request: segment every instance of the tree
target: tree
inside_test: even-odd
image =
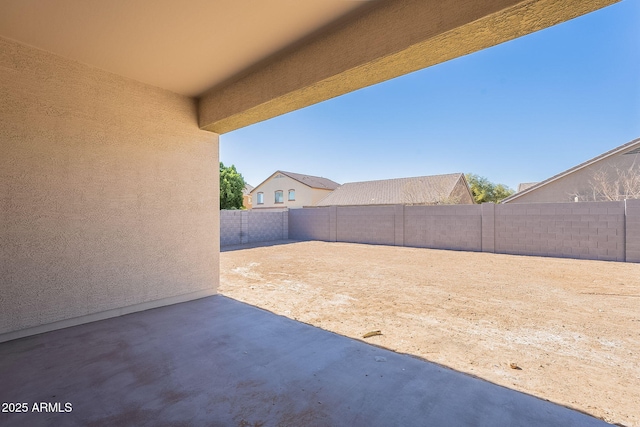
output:
[[[226,168],[222,162],[220,162],[220,209],[242,209],[243,205],[243,190],[245,186],[245,182],[243,176],[239,173],[237,171],[234,165]]]
[[[612,166],[608,168],[600,168],[591,174],[591,179],[588,181],[589,187],[585,190],[572,193],[576,201],[617,201],[627,199],[640,199],[640,168],[636,164],[637,160],[635,160],[628,168],[623,168],[616,166]]]
[[[485,177],[474,174],[466,174],[465,176],[470,186],[475,202],[480,204],[490,202],[497,203],[515,193],[514,190],[502,184],[496,184],[491,182]]]

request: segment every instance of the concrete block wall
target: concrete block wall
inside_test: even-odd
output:
[[[482,251],[481,220],[481,205],[451,205],[449,206],[406,206],[404,212],[404,246],[444,249],[451,249],[473,251]]]
[[[288,239],[288,213],[286,210],[280,211],[266,211],[252,210],[246,211],[222,210],[220,213],[220,246],[227,246],[247,243],[282,240]]]
[[[511,254],[534,255],[620,261],[625,261],[625,227],[624,202],[595,202],[591,203],[560,203],[514,204],[496,205],[495,210],[495,252]]]
[[[395,239],[394,246],[404,246],[405,236],[404,218],[405,218],[405,205],[395,205],[394,208],[394,241]]]
[[[336,241],[331,239],[330,226],[330,214],[332,210],[335,212],[336,207],[325,207],[321,208],[316,208],[294,209],[289,210],[289,238],[297,240],[307,240]],[[332,235],[335,236],[335,230]]]
[[[255,210],[248,210],[246,214],[248,222],[248,243],[281,240],[288,238],[288,227],[287,223],[288,211],[271,212],[267,212]]]
[[[495,251],[495,209],[496,205],[492,203],[485,203],[481,205],[481,224],[482,230],[481,235],[482,251],[494,253]]]
[[[237,245],[242,243],[243,232],[242,231],[242,215],[243,211],[221,210],[220,213],[220,245],[222,246]]]
[[[337,241],[346,242],[391,245],[395,245],[395,215],[394,206],[356,206],[352,207],[337,207],[336,237]]]
[[[337,241],[500,253],[617,261],[640,262],[640,199],[622,202],[545,203],[535,204],[428,206],[365,206],[309,208],[289,211],[289,237],[298,240]]]
[[[626,221],[625,228],[626,234],[625,242],[626,262],[636,262],[640,263],[640,200],[626,200],[625,203]]]

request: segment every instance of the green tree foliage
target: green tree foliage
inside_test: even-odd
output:
[[[514,190],[502,184],[497,184],[490,182],[487,178],[472,174],[466,174],[465,176],[469,184],[476,203],[485,203],[490,202],[497,203],[514,193]]]
[[[220,209],[242,209],[243,205],[243,190],[245,186],[245,182],[243,176],[239,173],[237,171],[234,165],[226,168],[222,162],[220,162]]]

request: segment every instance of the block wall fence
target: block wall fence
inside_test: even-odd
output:
[[[249,243],[282,240],[288,239],[288,214],[287,210],[273,211],[247,210],[220,210],[220,247]]]
[[[296,240],[316,240],[390,245],[512,254],[632,262],[640,262],[640,199],[614,202],[548,203],[532,204],[424,206],[373,206],[329,207],[293,209],[288,212],[288,238]]]
[[[513,254],[631,262],[640,262],[640,199],[616,202],[551,203],[496,205],[407,206],[403,205],[305,208],[280,211],[220,211],[220,245],[224,246],[289,239],[361,243]]]

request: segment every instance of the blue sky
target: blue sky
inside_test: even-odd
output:
[[[220,160],[227,165],[234,164],[249,184],[257,185],[277,169],[327,177],[339,183],[458,172],[475,173],[515,188],[519,182],[540,181],[640,136],[640,0],[625,0],[620,3],[542,31],[293,112],[222,135],[220,139]]]

